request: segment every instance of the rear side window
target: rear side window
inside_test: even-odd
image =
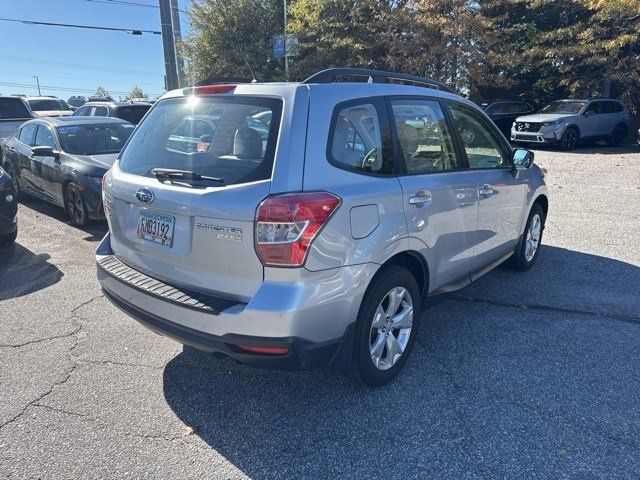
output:
[[[0,98],[0,119],[17,119],[32,118],[26,106],[24,105],[23,101],[17,98]]]
[[[147,111],[150,109],[150,105],[142,105],[138,106],[134,106],[118,107],[116,110],[116,116],[135,125],[138,124]],[[107,112],[103,115],[107,116]]]
[[[36,124],[31,124],[23,127],[20,131],[18,136],[18,140],[25,145],[29,146],[33,146],[33,143],[37,126]]]
[[[222,178],[225,185],[268,179],[271,175],[282,108],[282,100],[247,96],[221,95],[207,95],[166,99],[159,101],[140,125],[121,155],[120,168],[127,173],[144,176],[152,176],[152,169],[159,168],[191,171],[204,176]],[[252,119],[269,111],[272,119],[265,136],[260,122],[260,128],[254,126]]]
[[[375,105],[371,103],[350,103],[339,105],[334,112],[330,133],[328,149],[328,155],[331,163],[337,167],[357,172],[377,174],[393,173],[393,162],[391,156],[383,146],[380,120],[381,115]]]
[[[391,100],[392,111],[404,163],[408,174],[421,174],[456,170],[458,166],[456,161],[451,134],[447,126],[443,112],[438,101],[417,99],[415,100]]]
[[[90,108],[92,107],[83,106],[79,108],[72,114],[75,116],[88,116],[90,112]]]

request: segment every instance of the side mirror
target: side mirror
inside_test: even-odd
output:
[[[513,154],[513,164],[516,169],[519,170],[529,169],[533,164],[534,162],[534,154],[532,151],[524,149],[516,149]]]
[[[30,148],[33,156],[49,157],[53,157],[58,160],[60,156],[58,151],[50,147],[46,146],[37,146]]]
[[[591,110],[587,110],[586,112],[585,110],[584,116],[586,117],[590,117],[594,115],[595,115],[595,111]]]

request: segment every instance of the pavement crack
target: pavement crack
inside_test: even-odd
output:
[[[46,337],[38,339],[28,341],[16,344],[0,344],[0,348],[20,348],[49,341],[71,337],[77,334],[81,330],[81,326],[78,325],[74,330],[68,333],[64,334],[59,334]]]
[[[472,297],[455,296],[450,299],[454,301],[485,304],[509,308],[527,309],[527,310],[574,314],[603,317],[626,323],[636,324],[640,324],[640,317],[629,315],[620,314],[573,308],[558,307],[554,306],[538,304],[519,304],[507,302],[502,302]]]

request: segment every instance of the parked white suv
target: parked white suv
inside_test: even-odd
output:
[[[437,81],[393,73],[356,69],[330,69],[301,82],[203,86],[169,92],[149,111],[104,179],[103,198],[110,230],[97,250],[98,276],[107,298],[150,329],[186,344],[227,355],[247,364],[286,369],[329,367],[351,371],[366,385],[382,385],[396,376],[407,360],[419,328],[422,301],[427,297],[460,289],[506,260],[517,270],[530,269],[537,257],[548,208],[548,197],[543,175],[528,150],[513,150],[487,116],[473,103],[452,93]],[[363,78],[370,83],[334,83],[336,77]],[[389,80],[410,81],[414,86],[391,84]]]
[[[631,128],[631,118],[628,110],[619,100],[560,100],[551,103],[542,109],[539,113],[518,117],[513,124],[511,131],[511,139],[513,143],[536,144],[558,144],[565,150],[572,150],[580,142],[605,140],[612,146],[622,146]]]

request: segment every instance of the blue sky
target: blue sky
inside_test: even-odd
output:
[[[161,36],[150,34],[135,36],[122,32],[113,32],[33,25],[0,21],[0,93],[4,95],[15,93],[37,94],[36,82],[32,75],[38,75],[43,95],[54,95],[66,100],[73,95],[87,95],[93,93],[99,85],[105,87],[115,98],[128,92],[136,85],[153,96],[164,92],[164,65]],[[158,0],[127,0],[133,3],[145,4],[151,7],[118,4],[108,0],[0,0],[0,17],[62,23],[72,23],[99,26],[160,30],[159,10],[153,7],[158,5]],[[183,10],[189,6],[189,0],[179,0],[179,6]],[[186,30],[186,15],[181,13],[183,36]]]

